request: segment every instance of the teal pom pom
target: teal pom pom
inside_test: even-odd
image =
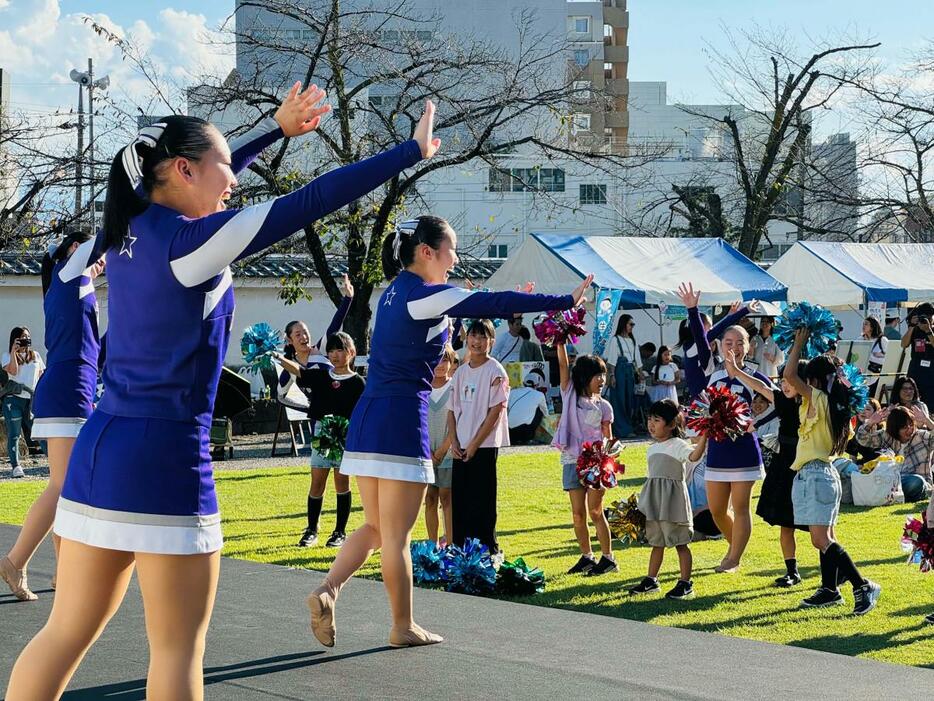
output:
[[[803,301],[787,309],[776,322],[773,332],[773,337],[780,348],[786,352],[791,348],[794,342],[795,332],[800,328],[807,328],[810,333],[808,341],[801,353],[802,359],[809,359],[823,354],[829,351],[839,338],[839,327],[837,321],[830,311],[818,305],[813,305],[808,302]]]
[[[273,370],[271,355],[281,347],[282,340],[278,332],[267,323],[260,322],[246,329],[241,339],[241,353],[251,373],[257,373],[264,369]]]
[[[411,541],[410,548],[414,582],[419,585],[425,585],[430,586],[443,584],[447,578],[447,567],[448,563],[446,551],[439,548],[433,541],[427,540]]]
[[[488,594],[494,590],[496,582],[496,571],[493,566],[488,548],[476,539],[468,538],[462,548],[454,546],[448,549],[449,561],[447,567],[448,582],[446,587],[448,591],[477,595]]]

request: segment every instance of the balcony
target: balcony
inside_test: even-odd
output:
[[[629,59],[629,50],[628,46],[604,46],[604,61],[611,63],[628,63]]]
[[[629,93],[629,81],[624,78],[614,78],[606,80],[606,94],[618,97],[621,96],[627,96]]]
[[[603,11],[603,22],[618,28],[629,28],[629,14],[624,7],[613,7],[605,5]]]

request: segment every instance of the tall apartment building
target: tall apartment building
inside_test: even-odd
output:
[[[612,151],[620,151],[625,147],[630,124],[628,110],[629,85],[628,76],[629,51],[628,43],[629,14],[626,8],[626,0],[569,0],[567,4],[567,27],[572,49],[571,69],[579,83],[582,98],[576,109],[574,123],[575,135],[582,145],[592,145],[598,148],[606,146]],[[596,94],[605,96],[605,100],[586,99],[591,85]]]

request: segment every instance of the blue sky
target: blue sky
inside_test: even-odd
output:
[[[847,0],[630,0],[630,80],[667,80],[669,100],[700,103],[721,101],[721,92],[708,73],[704,42],[723,45],[721,24],[742,28],[755,22],[763,26],[784,26],[806,41],[805,32],[819,38],[846,32],[884,42],[880,56],[895,65],[926,39],[934,39],[934,3],[929,0]],[[87,37],[88,31],[77,18],[84,14],[107,15],[117,27],[151,34],[152,55],[180,72],[205,59],[189,39],[201,29],[214,27],[233,10],[232,0],[0,0],[0,65],[13,70],[15,102],[34,104],[62,104],[61,91],[47,85],[56,81],[68,83],[67,67],[82,64],[93,51],[103,69],[119,76],[125,71],[117,56]],[[222,73],[233,61],[208,58],[207,62]],[[124,86],[131,82],[125,74],[121,77]],[[51,28],[48,38],[38,35]]]

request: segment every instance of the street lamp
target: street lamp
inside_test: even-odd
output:
[[[70,70],[70,78],[79,85],[78,112],[78,155],[76,163],[76,199],[75,203],[76,217],[79,215],[82,203],[82,185],[83,175],[82,166],[84,145],[83,88],[88,90],[90,140],[89,141],[90,161],[91,213],[91,231],[96,231],[96,205],[94,193],[95,181],[95,157],[94,116],[93,95],[95,89],[107,89],[111,83],[108,75],[95,80],[93,72],[93,60],[88,58],[88,71],[82,72],[75,69]]]

